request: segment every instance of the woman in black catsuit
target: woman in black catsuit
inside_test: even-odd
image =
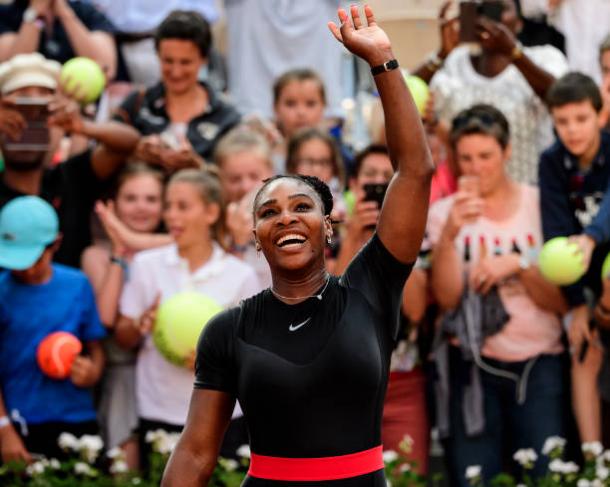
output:
[[[330,277],[325,271],[324,246],[332,231],[330,216],[333,200],[327,187],[314,178],[276,177],[266,182],[254,201],[255,239],[269,264],[273,280],[272,287],[217,316],[206,328],[198,344],[195,387],[185,430],[168,464],[162,485],[166,487],[185,487],[206,485],[213,471],[221,441],[238,398],[248,424],[253,458],[245,486],[385,486],[381,453],[381,419],[390,358],[397,332],[401,290],[419,250],[426,220],[432,166],[420,120],[399,70],[385,63],[394,59],[387,36],[375,23],[371,9],[365,6],[366,23],[360,20],[356,6],[351,8],[351,21],[346,11],[339,9],[340,29],[331,23],[331,31],[346,47],[371,65],[384,110],[389,148],[396,171],[388,190],[375,235],[354,259],[341,278]]]

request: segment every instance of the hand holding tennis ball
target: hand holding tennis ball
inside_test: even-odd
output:
[[[84,57],[76,57],[66,62],[61,69],[60,81],[64,89],[68,94],[72,95],[84,104],[91,103],[99,98],[104,89],[106,82],[105,76],[99,65],[91,59]]]
[[[540,251],[538,263],[540,271],[546,279],[554,284],[563,286],[572,284],[576,282],[584,275],[587,270],[584,261],[582,252],[578,244],[570,242],[567,237],[556,237],[546,242]]]

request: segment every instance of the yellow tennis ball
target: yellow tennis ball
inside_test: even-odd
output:
[[[567,237],[556,237],[545,243],[540,252],[538,262],[539,268],[543,276],[549,281],[557,285],[569,285],[574,283],[580,279],[585,273],[586,269],[583,262],[583,256],[581,251],[577,244],[569,242]]]
[[[602,280],[610,278],[610,252],[606,257],[604,261],[602,266],[601,277]]]
[[[162,302],[157,311],[155,325],[153,333],[153,342],[161,354],[169,361],[180,366],[184,366],[185,360],[191,352],[195,350],[199,336],[209,320],[223,309],[215,300],[203,294],[192,291],[185,291],[177,294]]]
[[[419,114],[423,116],[425,112],[427,102],[430,95],[429,89],[427,83],[422,79],[417,76],[411,75],[404,75],[405,81],[413,99],[418,110]]]
[[[105,75],[99,65],[91,59],[84,57],[77,57],[71,59],[64,64],[61,71],[60,80],[70,94],[73,90],[77,90],[78,95],[83,96],[83,103],[90,103],[98,99],[104,89],[106,81]]]

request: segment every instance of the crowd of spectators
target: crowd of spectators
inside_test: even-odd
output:
[[[4,167],[0,173],[0,450],[2,461],[31,460],[33,454],[61,456],[56,440],[61,432],[101,434],[108,448],[122,447],[132,468],[147,469],[146,432],[154,430],[180,431],[185,422],[194,375],[194,349],[183,368],[166,360],[151,337],[159,304],[181,291],[197,291],[227,308],[271,285],[270,273],[253,240],[252,200],[263,180],[281,172],[317,176],[334,194],[333,235],[326,248],[327,272],[339,275],[374,233],[385,189],[394,174],[383,130],[371,123],[369,140],[351,146],[342,135],[340,49],[324,28],[334,14],[338,1],[272,2],[225,0],[229,45],[225,59],[214,45],[211,26],[219,17],[215,1],[16,0],[0,4],[0,148]],[[411,71],[430,85],[430,96],[422,115],[435,165],[426,239],[403,293],[401,330],[392,358],[382,429],[385,449],[399,450],[407,434],[412,440],[409,455],[422,475],[428,473],[432,428],[440,437],[451,485],[469,485],[463,474],[469,465],[479,464],[485,480],[514,466],[509,455],[519,448],[541,449],[546,437],[563,436],[575,443],[599,441],[610,448],[610,363],[604,350],[610,345],[610,276],[600,276],[602,263],[610,248],[610,22],[605,1],[501,0],[501,19],[477,18],[475,44],[459,42],[459,20],[451,17],[450,1],[439,14],[439,48]],[[543,242],[558,236],[570,237],[579,247],[588,272],[574,285],[559,287],[544,279],[536,263]],[[47,334],[60,330],[73,332],[85,345],[66,380],[47,379],[36,365],[36,346]],[[92,58],[104,71],[108,87],[99,104],[83,106],[59,79],[61,64],[76,56]],[[222,452],[227,457],[249,440],[242,412],[237,404]],[[23,106],[45,106],[46,130],[31,133],[32,113]],[[545,458],[536,461],[534,475],[546,470]],[[129,92],[112,89],[128,82]],[[105,116],[102,106],[117,105]]]

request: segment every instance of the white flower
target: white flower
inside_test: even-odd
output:
[[[251,457],[251,453],[250,446],[247,444],[243,444],[236,450],[236,454],[240,457],[245,458],[249,458]]]
[[[45,462],[41,461],[37,461],[27,466],[26,470],[26,474],[31,477],[38,475],[43,474],[45,470]]]
[[[602,481],[598,479],[594,479],[591,483],[591,487],[603,487],[603,485],[604,485]]]
[[[481,466],[477,465],[472,465],[474,466],[468,466],[466,469],[465,475],[466,479],[471,480],[472,480],[481,476]]]
[[[49,462],[49,466],[54,470],[58,470],[62,467],[58,459],[52,458]]]
[[[134,477],[131,482],[132,482],[133,485],[137,485],[141,484],[142,480],[138,477]]]
[[[548,456],[548,455],[557,450],[562,451],[566,443],[565,439],[558,436],[554,436],[547,438],[544,444],[542,451],[543,454]]]
[[[598,479],[602,480],[606,480],[610,475],[610,470],[606,467],[602,465],[597,465],[596,470],[596,475]]]
[[[167,431],[160,429],[156,429],[158,430],[148,431],[145,437],[145,441],[148,443],[153,443],[157,441],[162,440],[167,435]]]
[[[118,461],[114,461],[110,467],[110,473],[115,474],[125,473],[128,471],[128,467],[127,463],[123,460],[116,460]]]
[[[605,450],[601,456],[602,460],[605,462],[610,463],[610,450]]]
[[[64,432],[59,435],[58,441],[58,445],[65,451],[70,450],[74,450],[74,451],[78,450],[79,446],[79,440],[73,435],[70,433]]]
[[[400,465],[399,470],[402,473],[407,472],[411,470],[411,468],[410,464],[406,463],[404,463]]]
[[[124,458],[124,453],[122,449],[118,447],[113,447],[115,448],[110,449],[106,454],[107,457],[111,459],[120,459]]]
[[[103,447],[103,442],[100,436],[94,435],[82,435],[79,440],[79,446],[81,450],[84,449],[92,451],[99,452]]]
[[[228,459],[220,457],[218,460],[219,465],[227,471],[231,472],[232,471],[236,471],[239,466],[238,462],[236,460],[232,459]]]
[[[554,459],[549,465],[549,470],[555,473],[559,473],[565,475],[578,472],[579,468],[574,462],[565,462],[559,459]]]
[[[601,443],[597,441],[592,442],[586,442],[581,445],[582,451],[585,456],[589,454],[592,456],[597,457],[603,453],[603,447]]]
[[[513,459],[519,463],[522,467],[531,466],[535,463],[538,457],[536,453],[533,449],[529,448],[527,449],[520,449],[513,455]]]
[[[76,474],[83,475],[90,475],[92,474],[92,470],[88,463],[80,462],[76,462],[74,465],[74,471]]]
[[[171,453],[174,449],[180,437],[180,433],[168,433],[164,432],[164,434],[156,440],[153,444],[153,450],[161,454],[166,455]]]
[[[390,463],[395,461],[398,460],[399,456],[397,452],[392,450],[385,450],[382,455],[384,463]]]
[[[591,487],[591,483],[589,480],[585,479],[579,479],[577,483],[577,487]]]

